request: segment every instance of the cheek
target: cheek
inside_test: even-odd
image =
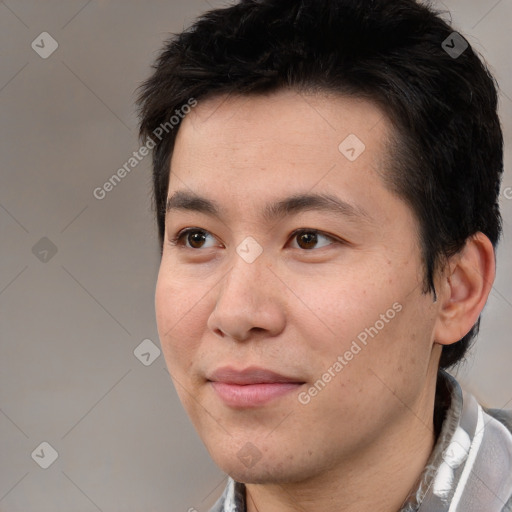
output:
[[[419,291],[412,296],[406,294],[396,295],[395,308],[383,310],[384,317],[380,317],[380,310],[377,317],[373,319],[370,327],[364,330],[366,342],[358,356],[354,358],[352,366],[347,368],[350,377],[365,393],[361,394],[361,401],[367,399],[363,394],[373,395],[374,400],[388,403],[389,409],[400,408],[405,404],[412,405],[421,393],[429,372],[431,362],[432,342],[431,337],[434,323],[434,319],[428,306],[428,297],[424,296]]]
[[[350,387],[350,391],[356,393],[367,387],[369,376],[375,381],[371,368],[386,381],[394,384],[395,378],[404,383],[411,377],[410,373],[421,375],[426,371],[431,347],[430,333],[433,323],[428,307],[428,297],[422,295],[420,289],[416,284],[414,269],[403,267],[401,273],[384,265],[380,265],[372,270],[359,265],[354,272],[340,270],[332,279],[323,278],[321,291],[303,279],[293,281],[295,295],[300,297],[309,308],[294,316],[304,340],[308,340],[308,351],[314,366],[313,373],[325,372],[342,356],[343,369],[335,381]]]
[[[290,280],[295,297],[295,321],[301,326],[300,331],[309,333],[305,339],[311,339],[313,350],[328,353],[333,351],[343,353],[358,336],[362,339],[370,337],[367,330],[372,328],[378,321],[378,331],[385,331],[397,313],[392,309],[398,295],[391,287],[385,285],[389,280],[375,272],[365,274],[366,268],[357,268],[350,272],[342,268],[339,272],[335,270],[328,275],[309,279],[303,278]],[[312,343],[317,338],[325,340],[321,343]],[[380,314],[385,315],[386,325],[381,319]],[[320,280],[321,286],[317,285]]]
[[[161,344],[169,371],[173,374],[184,374],[193,362],[199,347],[206,323],[206,311],[205,307],[207,298],[204,292],[197,284],[193,286],[186,283],[173,273],[161,268],[157,282],[155,294],[155,306],[157,325]]]

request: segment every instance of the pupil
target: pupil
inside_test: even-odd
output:
[[[192,232],[189,236],[189,241],[193,247],[197,248],[196,243],[199,247],[205,240],[205,236],[204,233],[196,232]]]
[[[300,239],[307,247],[304,248],[310,248],[316,244],[317,239],[317,235],[314,233],[304,233],[300,235]]]

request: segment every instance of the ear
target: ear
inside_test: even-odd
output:
[[[477,321],[484,307],[493,284],[495,276],[495,260],[494,249],[488,237],[479,232],[467,239],[465,246],[460,252],[449,258],[436,289],[439,302],[438,316],[434,331],[434,341],[441,345],[449,345],[455,343],[467,334]]]

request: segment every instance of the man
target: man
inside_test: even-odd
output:
[[[141,136],[153,145],[154,193],[162,256],[156,292],[157,325],[166,362],[182,402],[214,461],[230,478],[213,512],[358,511],[487,512],[512,511],[512,439],[510,413],[485,410],[443,370],[461,361],[474,336],[495,276],[495,247],[501,231],[498,197],[502,169],[502,134],[496,111],[497,97],[493,79],[467,42],[431,9],[412,0],[248,0],[207,13],[190,28],[167,42],[140,94]]]

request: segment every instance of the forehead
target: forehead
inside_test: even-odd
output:
[[[266,95],[220,96],[201,101],[185,118],[178,133],[171,162],[169,192],[186,189],[196,194],[205,195],[227,202],[254,200],[259,197],[281,197],[313,191],[320,193],[339,192],[347,198],[354,195],[363,200],[371,196],[372,184],[382,186],[379,176],[387,159],[387,141],[390,125],[381,110],[369,101],[331,94],[302,94],[288,89]]]
[[[221,95],[199,101],[197,106],[187,115],[180,128],[177,139],[182,139],[184,134],[189,138],[194,135],[207,138],[213,143],[236,145],[250,143],[255,145],[259,142],[268,144],[272,141],[313,148],[334,143],[337,150],[337,141],[345,135],[353,134],[362,139],[378,138],[390,129],[386,117],[377,105],[367,100],[325,92],[312,94],[301,93],[293,90],[284,89],[268,94],[234,95]]]

